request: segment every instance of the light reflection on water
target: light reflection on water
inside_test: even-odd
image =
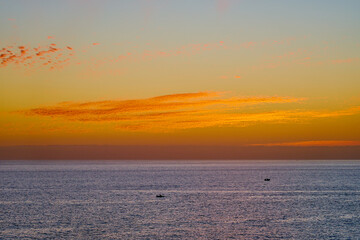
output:
[[[264,239],[284,238],[289,239],[356,239],[360,237],[360,214],[360,161],[135,161],[0,161],[0,239],[30,238],[41,239]],[[156,194],[163,194],[166,198],[156,198]],[[271,178],[271,182],[265,182],[263,178]]]

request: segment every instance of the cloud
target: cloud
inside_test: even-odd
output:
[[[276,96],[268,97],[225,97],[223,92],[197,92],[195,93],[187,93],[163,95],[145,99],[117,100],[111,100],[87,102],[63,102],[53,106],[48,106],[29,109],[15,112],[29,116],[49,117],[51,118],[82,122],[103,123],[111,123],[116,125],[115,128],[127,131],[141,131],[164,132],[186,129],[212,127],[242,127],[260,123],[274,123],[305,122],[313,119],[330,118],[355,115],[360,113],[360,107],[354,107],[346,109],[334,111],[324,110],[320,111],[295,109],[296,110],[278,110],[258,112],[250,112],[245,106],[263,104],[276,104],[295,103],[305,100],[302,98],[280,97]]]
[[[42,56],[46,54],[58,52],[56,51],[59,51],[59,49],[52,46],[50,46],[48,50],[46,50],[40,51],[36,53],[36,56]]]
[[[163,46],[157,47],[153,49],[149,49],[149,43],[143,46],[136,45],[128,47],[134,48],[131,51],[127,50],[123,52],[117,52],[115,47],[112,56],[101,57],[97,56],[87,57],[86,60],[78,60],[76,64],[80,64],[89,68],[82,74],[85,76],[97,74],[100,75],[104,73],[114,76],[118,76],[122,74],[118,72],[103,72],[95,71],[96,68],[107,65],[112,66],[110,65],[116,64],[115,69],[120,69],[117,64],[125,62],[133,64],[143,61],[153,61],[153,60],[171,57],[189,57],[212,51],[225,50],[229,51],[229,50],[252,49],[256,47],[263,47],[281,44],[290,44],[298,38],[287,38],[277,41],[270,40],[259,42],[249,41],[241,43],[228,44],[221,40],[214,42],[191,43],[171,48],[166,48]],[[78,50],[81,54],[87,52],[91,55],[91,47],[100,47],[101,44],[97,42],[90,42],[90,44]],[[72,47],[64,45],[64,50],[69,50],[73,51]],[[275,64],[269,64],[269,66],[265,65],[265,67],[274,67]],[[220,77],[225,79],[230,77],[225,75]],[[239,78],[241,76],[235,76],[235,78]],[[233,73],[231,77],[234,78]],[[108,47],[105,44],[104,47]],[[71,56],[74,54],[68,54]]]
[[[74,117],[77,119],[82,116],[95,116],[94,121],[98,120],[98,116],[105,116],[117,114],[138,113],[149,111],[165,111],[183,109],[208,107],[222,105],[220,108],[229,107],[235,107],[238,105],[268,103],[275,103],[296,102],[304,99],[284,97],[269,97],[223,98],[213,98],[220,95],[220,93],[214,92],[199,92],[197,93],[190,93],[166,95],[146,99],[126,100],[112,100],[80,103],[72,102],[67,102],[61,103],[56,106],[36,108],[25,111],[25,113],[32,115],[53,116],[61,116]]]
[[[39,46],[35,48],[28,47],[23,45],[15,47],[14,46],[10,46],[0,49],[0,67],[7,67],[13,64],[32,69],[46,66],[50,69],[58,69],[63,67],[73,56],[75,51],[70,47],[68,46],[64,49],[56,47],[56,43],[52,43],[44,46]]]
[[[118,129],[153,131],[170,131],[178,129],[184,129],[215,126],[246,125],[256,122],[280,121],[287,117],[284,111],[261,113],[244,113],[245,106],[263,104],[281,104],[298,102],[304,100],[303,98],[280,97],[276,96],[268,97],[224,97],[224,93],[216,92],[198,92],[194,93],[188,93],[164,95],[145,99],[121,100],[112,100],[88,102],[65,102],[52,106],[48,106],[30,109],[16,112],[30,116],[34,116],[60,118],[71,121],[92,122],[102,123],[103,122],[111,122],[116,123]]]
[[[304,147],[317,146],[315,147],[322,146],[328,147],[341,146],[360,146],[360,141],[343,141],[322,140],[318,141],[310,141],[290,142],[273,143],[257,144],[250,144],[250,146],[270,146],[268,147],[277,146],[293,146]]]
[[[79,64],[90,67],[86,72],[90,72],[100,66],[115,64],[125,61],[132,63],[143,61],[148,61],[163,58],[184,56],[188,57],[211,51],[222,49],[223,50],[235,50],[269,46],[276,44],[289,44],[297,39],[295,38],[288,38],[277,41],[267,41],[257,42],[251,41],[235,44],[227,44],[221,40],[215,42],[199,43],[191,43],[168,49],[163,47],[151,50],[148,49],[148,45],[138,48],[138,45],[134,51],[128,51],[120,53],[114,51],[115,55],[107,57],[87,57],[86,60],[77,60],[76,64]],[[16,65],[30,69],[42,68],[55,69],[61,69],[69,64],[71,59],[75,57],[75,48],[65,45],[59,47],[54,43],[45,45],[36,47],[22,46],[8,46],[0,50],[0,67],[7,67],[11,65]],[[101,44],[98,42],[92,42],[84,48],[77,49],[79,53],[89,52],[91,48]],[[116,71],[109,74],[117,76],[123,74]],[[348,62],[351,60],[340,60],[336,62]],[[229,3],[218,3],[224,6]],[[221,76],[221,78],[229,78],[229,76]],[[48,36],[48,39],[53,39],[53,36]],[[21,50],[19,47],[25,47]],[[239,79],[239,76],[234,77]],[[273,67],[273,63],[270,67]]]

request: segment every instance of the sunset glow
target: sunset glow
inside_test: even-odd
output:
[[[138,145],[244,146],[290,147],[359,146],[360,136],[360,28],[359,1],[256,1],[244,0],[192,1],[33,1],[2,1],[0,9],[0,142],[0,146],[35,145]]]

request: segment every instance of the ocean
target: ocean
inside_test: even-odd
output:
[[[0,161],[0,239],[360,239],[360,161]],[[162,193],[162,199],[155,196]],[[267,177],[271,181],[263,181]]]

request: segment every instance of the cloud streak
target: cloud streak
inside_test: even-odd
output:
[[[65,102],[52,106],[48,106],[30,109],[16,112],[29,116],[36,116],[58,118],[72,121],[91,122],[112,122],[116,123],[116,128],[128,130],[161,131],[170,131],[180,129],[221,126],[240,125],[247,125],[259,121],[263,122],[274,121],[280,121],[284,119],[284,115],[283,111],[263,113],[244,113],[245,106],[264,104],[281,104],[298,102],[304,100],[303,98],[279,97],[280,96],[264,97],[224,97],[224,94],[219,92],[199,92],[195,93],[188,93],[164,95],[145,99],[121,100],[112,100],[88,102]]]
[[[360,146],[360,141],[338,141],[320,140],[318,141],[310,141],[290,142],[273,143],[257,144],[251,144],[248,146],[267,146],[271,147],[276,146],[288,146],[307,147],[313,147],[311,146],[317,147],[322,146],[326,147],[345,146]]]
[[[101,123],[112,123],[116,129],[128,131],[139,131],[166,132],[185,129],[213,127],[242,127],[260,123],[277,123],[304,122],[315,119],[341,117],[354,115],[360,113],[360,107],[354,107],[346,109],[334,111],[325,110],[321,111],[296,109],[294,110],[285,110],[259,111],[260,108],[247,108],[248,105],[281,104],[297,103],[306,99],[302,98],[297,98],[273,96],[267,97],[226,97],[224,93],[218,92],[197,92],[195,93],[186,93],[165,95],[144,99],[120,100],[93,101],[91,102],[63,102],[53,106],[47,106],[29,109],[15,112],[28,116],[48,117],[70,121]]]

